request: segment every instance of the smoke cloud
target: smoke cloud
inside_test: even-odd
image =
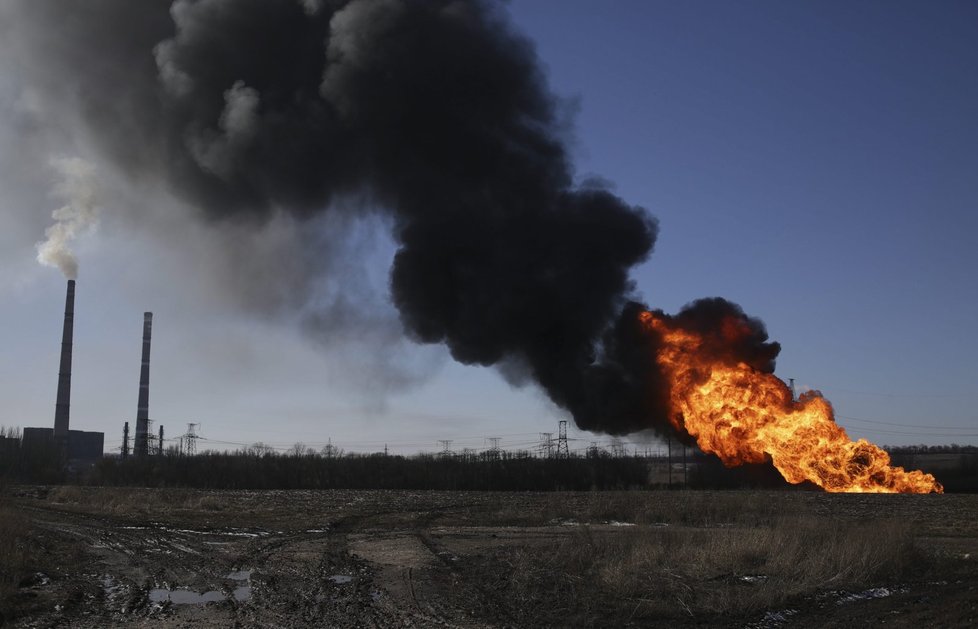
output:
[[[59,157],[51,160],[50,165],[59,175],[59,180],[53,190],[54,194],[65,201],[65,205],[53,211],[52,218],[56,222],[45,230],[46,240],[37,244],[37,260],[44,265],[59,268],[67,279],[76,279],[78,272],[78,262],[70,247],[76,237],[95,226],[98,219],[98,194],[96,172],[94,165],[80,158]]]
[[[134,181],[159,181],[215,224],[262,227],[285,212],[301,225],[328,216],[353,218],[382,213],[397,245],[388,286],[405,332],[417,342],[444,344],[460,363],[498,367],[511,383],[535,382],[583,428],[620,434],[659,425],[653,339],[640,332],[630,269],[650,256],[657,237],[657,222],[645,209],[630,205],[596,181],[577,186],[566,146],[563,104],[551,93],[531,42],[515,30],[500,4],[486,0],[148,0],[138,3],[127,0],[15,0],[39,89],[49,100],[69,104],[100,151]],[[726,308],[713,302],[692,307],[686,315],[693,326],[713,308]],[[310,258],[335,261],[334,251],[310,251]],[[328,305],[316,325],[329,326]]]

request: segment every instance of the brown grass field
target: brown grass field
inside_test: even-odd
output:
[[[538,627],[542,626],[663,627],[970,627],[978,625],[978,495],[883,496],[839,495],[797,491],[522,493],[371,491],[230,491],[13,487],[0,497],[0,615],[10,626],[309,627]]]

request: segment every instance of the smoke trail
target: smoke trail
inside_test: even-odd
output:
[[[51,160],[49,165],[59,174],[59,179],[54,188],[53,193],[65,201],[65,205],[53,211],[52,216],[55,222],[45,230],[46,240],[37,244],[37,260],[44,265],[59,268],[67,279],[76,279],[78,272],[78,262],[70,247],[76,237],[94,226],[98,219],[96,170],[93,164],[81,158],[58,157]]]
[[[652,253],[658,224],[643,208],[631,206],[599,185],[575,186],[560,102],[550,91],[532,44],[515,30],[499,3],[479,0],[191,0],[133,2],[129,0],[17,0],[38,83],[51,99],[71,103],[100,149],[134,180],[162,180],[211,220],[261,224],[284,210],[303,220],[326,212],[357,216],[380,208],[389,214],[398,248],[390,274],[390,295],[408,335],[423,343],[443,343],[460,363],[501,366],[510,382],[534,381],[583,428],[624,433],[647,425],[648,404],[640,380],[649,362],[623,341],[632,334],[630,269]]]

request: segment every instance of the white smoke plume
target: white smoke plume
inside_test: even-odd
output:
[[[71,249],[71,243],[78,236],[94,226],[98,218],[98,208],[97,203],[98,191],[95,165],[81,158],[73,157],[61,157],[50,160],[50,166],[58,173],[59,178],[53,189],[53,195],[64,200],[65,205],[53,211],[52,218],[56,222],[45,230],[46,240],[37,244],[37,259],[41,264],[59,268],[68,279],[76,279],[78,272],[78,263]]]

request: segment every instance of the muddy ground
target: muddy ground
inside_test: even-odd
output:
[[[804,492],[633,492],[629,494],[525,494],[383,491],[259,491],[125,490],[106,488],[14,488],[11,504],[30,518],[33,570],[0,610],[10,627],[511,627],[534,626],[788,627],[978,627],[978,496],[837,496]],[[601,576],[562,558],[582,544],[613,544],[622,536],[651,539],[686,531],[708,540],[717,532],[758,525],[763,519],[793,512],[830,522],[902,521],[911,524],[914,563],[897,577],[862,583],[826,582],[786,596],[766,607],[734,603],[759,587],[770,587],[768,575],[724,571],[699,577],[677,576],[676,587],[662,588],[662,575],[650,575],[648,593],[616,592],[612,586],[583,582]],[[732,601],[726,608],[706,605],[702,588],[726,588]]]

